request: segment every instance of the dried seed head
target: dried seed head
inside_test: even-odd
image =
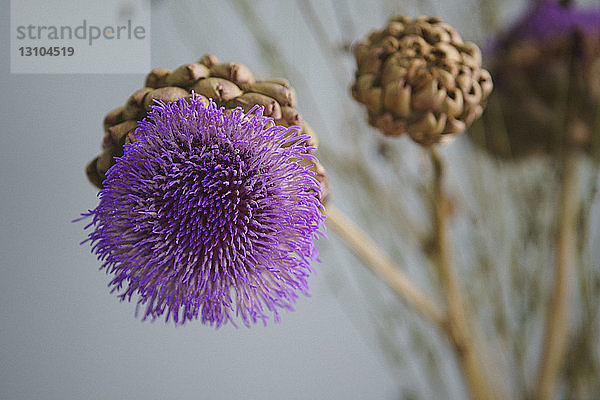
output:
[[[396,136],[407,133],[418,143],[426,146],[451,139],[452,135],[463,132],[481,113],[493,86],[489,73],[481,68],[481,54],[476,45],[464,42],[457,31],[437,18],[423,16],[412,19],[402,16],[391,18],[384,30],[372,32],[367,39],[357,44],[354,49],[357,66],[355,81],[352,87],[352,96],[367,107],[370,123],[387,135]]]
[[[296,109],[296,93],[287,80],[279,78],[267,80],[256,81],[251,71],[244,65],[237,63],[222,63],[213,55],[204,55],[198,62],[185,64],[173,70],[162,68],[153,69],[146,77],[144,88],[138,90],[131,95],[124,106],[119,107],[109,112],[104,119],[104,129],[105,133],[102,143],[103,152],[86,166],[86,173],[91,183],[101,189],[108,170],[115,162],[115,157],[122,156],[125,143],[134,143],[137,139],[136,134],[137,122],[145,117],[155,101],[173,102],[180,98],[192,97],[192,93],[208,107],[210,97],[217,105],[225,108],[226,112],[240,106],[246,113],[256,105],[264,106],[263,116],[272,118],[276,124],[288,127],[296,125],[301,127],[301,134],[310,137],[305,140],[309,153],[314,153],[319,141],[315,133],[302,118]],[[325,170],[320,166],[316,170],[319,181],[326,182]],[[321,200],[325,200],[326,188],[321,192]]]

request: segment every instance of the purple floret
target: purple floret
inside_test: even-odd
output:
[[[200,317],[203,323],[219,326],[240,319],[247,327],[261,319],[265,324],[271,313],[278,322],[280,308],[291,309],[300,293],[308,295],[307,279],[311,270],[310,262],[316,258],[315,238],[322,232],[324,219],[321,205],[314,193],[319,193],[319,184],[310,170],[295,161],[312,157],[296,127],[269,126],[270,119],[262,116],[262,109],[256,107],[246,115],[239,109],[228,115],[212,102],[206,107],[198,97],[171,103],[156,103],[134,133],[139,140],[127,146],[123,155],[109,171],[100,194],[100,204],[89,213],[93,218],[89,239],[93,245],[92,250],[103,263],[101,267],[114,276],[110,284],[123,300],[138,295],[138,307],[144,306],[143,319],[163,316],[179,324]]]

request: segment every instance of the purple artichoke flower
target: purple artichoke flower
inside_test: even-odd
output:
[[[584,35],[592,36],[600,34],[600,9],[597,8],[585,9],[574,8],[571,4],[561,4],[555,0],[539,0],[531,10],[514,24],[509,30],[507,35],[499,41],[496,45],[501,47],[506,45],[506,41],[522,41],[527,40],[542,41],[550,40],[567,36],[575,32],[579,32]]]
[[[310,262],[316,258],[315,240],[323,231],[324,216],[320,202],[315,195],[321,189],[312,172],[298,161],[312,157],[296,127],[289,128],[273,125],[257,106],[245,115],[241,109],[228,114],[212,102],[206,107],[198,97],[170,103],[157,102],[136,130],[137,142],[127,145],[123,155],[108,172],[98,206],[87,214],[93,217],[89,239],[93,251],[103,263],[101,268],[114,276],[110,284],[123,300],[138,294],[138,308],[144,305],[143,319],[164,316],[178,324],[200,317],[203,323],[218,326],[240,319],[247,327],[261,319],[265,325],[270,313],[279,322],[279,308],[291,309],[300,292],[308,296],[307,279],[311,270]]]
[[[538,0],[504,33],[496,37],[489,47],[486,56],[489,70],[494,79],[495,87],[488,109],[482,120],[484,132],[476,125],[474,131],[481,133],[469,136],[473,141],[482,145],[494,155],[510,158],[541,154],[556,156],[562,153],[566,146],[579,148],[596,159],[600,159],[600,136],[598,132],[598,109],[600,98],[600,7],[579,8],[570,2],[551,0]]]

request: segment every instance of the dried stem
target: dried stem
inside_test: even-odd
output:
[[[569,299],[577,257],[577,235],[576,228],[580,204],[580,191],[578,185],[578,172],[576,154],[571,151],[564,157],[562,174],[558,238],[556,260],[555,283],[552,301],[548,312],[545,342],[536,391],[536,398],[542,400],[553,398],[557,379],[567,347],[568,337],[568,319]]]
[[[302,16],[315,40],[324,56],[329,58],[332,62],[327,64],[334,78],[338,80],[338,83],[343,87],[348,84],[344,73],[347,69],[340,56],[343,54],[330,40],[324,25],[322,23],[317,12],[313,7],[310,0],[297,0],[297,4]]]
[[[438,272],[446,293],[448,305],[448,333],[459,361],[472,397],[478,400],[495,399],[504,397],[494,391],[481,359],[482,354],[480,350],[479,342],[481,338],[480,334],[474,330],[475,326],[470,320],[465,305],[457,273],[454,266],[451,245],[448,228],[448,218],[449,204],[443,190],[444,164],[434,149],[430,148],[430,153],[434,169],[434,194],[433,203],[438,255],[437,260]]]
[[[349,218],[343,212],[333,205],[329,204],[326,209],[328,225],[334,229],[337,233],[377,276],[390,286],[403,301],[438,326],[444,328],[446,326],[444,313],[438,305],[413,282],[407,277],[382,249],[378,247],[376,243]]]

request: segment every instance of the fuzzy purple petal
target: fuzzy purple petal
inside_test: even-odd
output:
[[[260,320],[265,322],[271,314],[277,322],[280,308],[291,309],[300,293],[308,294],[307,278],[310,272],[310,263],[317,256],[314,241],[323,229],[324,214],[315,193],[319,191],[319,185],[312,172],[295,161],[310,157],[296,127],[267,126],[271,120],[262,116],[262,109],[256,108],[246,115],[239,109],[229,115],[212,103],[205,107],[197,97],[172,103],[157,103],[135,131],[139,141],[126,146],[124,154],[108,172],[98,205],[91,213],[93,230],[89,235],[93,251],[103,263],[101,267],[114,276],[110,284],[125,300],[137,295],[144,319],[163,316],[179,324],[197,318],[216,327],[239,319],[247,326]]]

